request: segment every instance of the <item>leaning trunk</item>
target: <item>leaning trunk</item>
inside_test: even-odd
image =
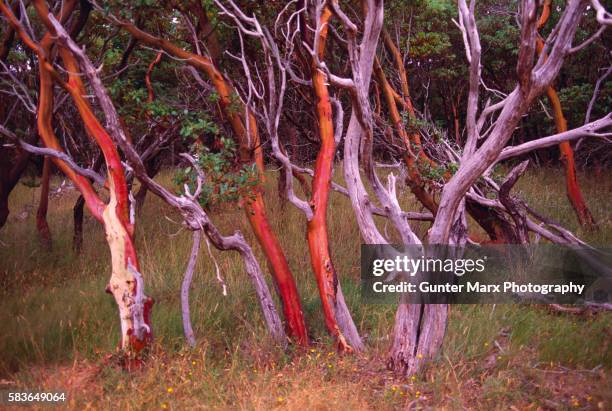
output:
[[[29,153],[16,149],[16,154],[8,154],[9,148],[0,147],[0,228],[2,228],[6,222],[10,213],[8,205],[9,195],[16,185],[25,170],[29,160]],[[14,157],[13,161],[9,160]]]
[[[245,208],[245,212],[253,230],[271,266],[278,292],[281,299],[288,334],[297,340],[298,344],[303,345],[308,345],[308,338],[298,290],[281,247],[269,224],[262,195],[259,191],[252,195],[252,199],[246,200]]]
[[[144,285],[142,276],[140,272],[132,237],[127,230],[117,213],[117,196],[111,188],[110,201],[102,214],[107,241],[111,254],[111,267],[112,271],[110,280],[106,291],[112,294],[118,307],[121,327],[121,334],[120,347],[127,352],[137,353],[144,348],[151,338],[150,315],[153,300],[144,294]]]
[[[566,182],[566,189],[569,200],[576,213],[579,222],[583,227],[593,228],[597,225],[584,200],[577,178],[573,151],[570,142],[566,141],[559,144],[561,159],[565,166]],[[567,131],[567,122],[564,116],[560,100],[556,91],[551,84],[546,89],[547,96],[552,107],[556,128],[558,133]],[[550,15],[551,7],[551,0],[546,0],[543,4],[542,12],[538,21],[538,29],[541,29],[546,23]],[[544,48],[544,40],[538,35],[536,42],[536,47],[538,55],[545,53]],[[543,57],[547,58],[546,53]]]
[[[330,253],[327,223],[327,209],[333,169],[333,162],[336,149],[335,145],[331,103],[326,82],[326,77],[313,60],[311,70],[313,87],[317,100],[317,114],[319,121],[319,133],[321,141],[321,146],[317,156],[312,185],[312,197],[310,203],[313,213],[312,217],[307,224],[307,238],[309,246],[312,267],[316,278],[323,310],[326,326],[331,335],[335,338],[341,351],[363,350],[363,345],[343,297],[339,299],[338,294],[342,295],[340,286]],[[327,6],[322,12],[320,19],[321,28],[319,43],[319,58],[323,56],[328,23],[331,12]],[[339,323],[340,318],[343,322]]]
[[[564,164],[566,173],[566,187],[568,198],[574,209],[580,224],[585,227],[593,228],[597,225],[584,199],[577,179],[575,163],[573,150],[570,143],[566,141],[560,144],[559,147],[561,154],[561,159]]]

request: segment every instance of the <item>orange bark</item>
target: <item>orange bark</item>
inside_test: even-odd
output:
[[[41,68],[39,72],[40,91],[37,118],[37,124],[40,137],[46,147],[59,151],[63,151],[53,131],[52,122],[53,88],[53,81],[50,72],[44,68],[45,56],[49,54],[53,41],[51,34],[47,33],[38,45],[31,40],[12,12],[4,3],[0,1],[0,10],[7,18],[26,46],[36,52],[41,60]],[[55,157],[53,160],[57,167],[72,181],[82,194],[88,208],[94,217],[101,222],[104,204],[98,197],[90,183],[87,179],[77,174],[65,163]],[[76,2],[70,1],[65,4],[59,17],[59,22],[65,22],[74,9]]]
[[[248,113],[245,120],[244,106],[236,99],[234,90],[209,58],[189,52],[164,39],[158,38],[140,30],[134,25],[128,22],[118,22],[119,26],[125,29],[135,38],[147,45],[160,48],[175,57],[182,59],[187,63],[208,76],[219,96],[219,101],[223,114],[231,126],[237,139],[239,147],[239,155],[241,162],[250,164],[255,163],[259,173],[258,179],[261,184],[264,180],[264,166],[263,155],[255,117],[252,113]],[[269,223],[260,187],[255,190],[251,198],[244,198],[244,206],[246,215],[255,234],[272,268],[272,273],[282,300],[288,335],[302,345],[308,345],[308,337],[297,287],[280,244]]]
[[[148,92],[148,97],[147,102],[149,103],[153,102],[155,97],[153,88],[151,80],[151,75],[155,66],[161,61],[162,53],[160,50],[157,54],[154,60],[149,64],[145,77],[145,81]]]
[[[395,62],[398,71],[402,93],[402,100],[404,101],[405,107],[413,117],[415,115],[414,108],[410,96],[409,86],[407,74],[404,65],[403,59],[400,51],[391,38],[388,32],[383,28],[381,33],[385,45],[391,54]]]
[[[333,169],[333,162],[336,149],[335,145],[331,103],[324,73],[318,68],[315,59],[311,63],[311,74],[314,93],[317,98],[317,103],[316,107],[318,118],[321,146],[317,156],[312,184],[312,197],[310,203],[313,213],[312,217],[307,224],[307,238],[309,246],[312,267],[316,278],[323,310],[326,326],[331,335],[336,339],[340,351],[349,352],[353,350],[344,337],[337,323],[334,307],[336,300],[338,279],[331,257],[329,245],[327,222],[327,208]],[[323,58],[328,29],[328,22],[332,12],[328,7],[324,7],[320,17],[320,24],[322,28],[319,35],[319,47],[317,51],[319,59]]]
[[[107,289],[114,296],[119,308],[122,327],[121,347],[138,352],[151,340],[149,315],[153,300],[149,298],[143,298],[141,310],[143,327],[145,331],[142,339],[136,338],[136,334],[131,326],[136,322],[129,300],[137,296],[142,285],[133,270],[139,271],[138,261],[133,243],[133,226],[128,217],[128,203],[127,186],[123,169],[118,152],[110,137],[99,123],[90,106],[83,96],[85,91],[79,74],[80,70],[72,54],[64,48],[59,48],[65,67],[69,74],[68,83],[64,82],[49,62],[49,55],[55,36],[55,32],[49,18],[49,11],[45,2],[36,0],[34,5],[40,18],[49,30],[39,45],[30,38],[14,15],[4,4],[0,4],[0,9],[21,37],[22,41],[36,53],[39,61],[40,83],[38,118],[38,132],[46,146],[61,151],[61,147],[53,131],[52,123],[53,101],[53,77],[71,94],[88,133],[98,144],[103,153],[107,165],[110,200],[107,205],[99,198],[88,180],[77,174],[64,162],[55,159],[58,166],[75,184],[81,192],[90,211],[104,226],[109,247],[111,251],[112,269],[111,280]],[[67,1],[62,9],[60,22],[64,22],[74,9],[76,1]]]
[[[457,96],[457,102],[455,102],[452,98],[451,101],[451,106],[453,117],[454,122],[455,142],[458,147],[460,144],[460,123],[458,109],[459,100],[459,96]]]
[[[561,154],[561,160],[564,164],[566,173],[566,189],[569,200],[576,213],[579,223],[583,226],[591,228],[595,227],[596,223],[584,199],[577,179],[575,163],[573,150],[569,141],[561,142],[559,146]],[[546,91],[548,99],[553,109],[553,115],[557,131],[559,133],[567,131],[567,122],[564,116],[560,100],[554,87],[552,85],[547,87]],[[538,21],[538,29],[543,27],[547,21],[550,15],[551,0],[545,0],[540,17]],[[544,42],[542,38],[538,36],[536,42],[537,52],[539,56],[543,52]]]
[[[408,170],[408,183],[413,193],[422,204],[433,213],[437,211],[437,206],[432,196],[427,192],[425,183],[422,179],[418,167],[418,161],[426,162],[433,165],[433,162],[428,158],[420,147],[420,138],[416,132],[410,137],[405,129],[393,95],[391,87],[387,80],[378,60],[376,58],[375,65],[375,71],[387,103],[391,119],[398,134],[404,144],[405,152],[403,157]],[[412,144],[419,148],[419,156],[415,155],[412,149]]]
[[[426,154],[422,148],[421,139],[418,132],[406,133],[397,105],[400,104],[413,120],[417,116],[410,95],[409,83],[402,56],[400,51],[391,38],[388,32],[383,28],[381,34],[386,47],[392,56],[398,72],[402,94],[401,96],[391,87],[377,58],[375,62],[375,73],[381,84],[393,124],[405,147],[404,160],[408,170],[407,182],[413,193],[422,204],[434,214],[437,210],[437,205],[433,197],[426,189],[426,182],[422,179],[418,164],[424,164],[434,167],[438,166]],[[416,156],[412,150],[413,145],[418,151]]]
[[[111,137],[100,123],[88,102],[83,96],[84,87],[82,82],[78,65],[70,52],[62,48],[60,53],[69,75],[67,90],[70,94],[77,108],[89,135],[96,141],[102,152],[106,163],[110,196],[110,202],[105,206],[102,217],[113,262],[113,275],[107,289],[119,304],[122,296],[114,290],[124,282],[128,282],[127,287],[133,297],[141,290],[136,289],[141,286],[129,270],[130,265],[140,272],[139,262],[134,243],[134,225],[129,218],[129,203],[127,183],[123,166],[118,151]],[[148,345],[152,337],[150,323],[150,313],[153,303],[151,298],[146,297],[144,301],[144,322],[150,330],[140,339],[136,338],[132,330],[127,330],[129,341],[122,340],[120,345],[124,348],[129,347],[137,353]]]

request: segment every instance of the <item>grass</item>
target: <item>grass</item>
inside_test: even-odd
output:
[[[214,275],[214,266],[205,246],[201,252],[191,293],[192,322],[199,342],[195,349],[187,349],[183,341],[179,302],[180,283],[191,245],[190,235],[177,224],[179,217],[156,198],[149,197],[137,227],[137,244],[148,293],[156,299],[152,318],[156,340],[145,369],[130,373],[108,364],[119,338],[116,307],[104,290],[109,274],[109,257],[100,226],[94,221],[86,218],[83,255],[72,253],[72,207],[77,195],[72,191],[51,200],[48,220],[53,234],[53,250],[47,251],[38,243],[34,221],[38,189],[20,184],[11,196],[11,217],[0,233],[0,324],[4,325],[0,337],[0,383],[12,387],[67,390],[70,408],[171,409],[200,408],[225,409],[375,409],[431,408],[464,409],[609,408],[611,403],[608,375],[612,362],[609,344],[612,328],[610,314],[580,317],[553,314],[541,307],[501,305],[453,306],[442,356],[419,376],[401,380],[386,371],[384,363],[394,316],[394,306],[361,305],[359,294],[359,233],[347,198],[332,194],[329,217],[334,260],[346,297],[360,331],[367,338],[368,350],[364,355],[339,357],[325,332],[315,283],[309,267],[303,216],[290,205],[283,208],[277,198],[273,178],[268,178],[267,207],[297,280],[313,345],[311,349],[280,351],[267,337],[253,291],[236,254],[213,251],[229,289],[225,298]],[[541,212],[575,230],[582,237],[598,245],[612,245],[611,216],[608,203],[612,189],[611,176],[580,175],[586,199],[601,228],[596,233],[581,230],[565,197],[562,173],[554,169],[538,169],[521,178],[516,190]],[[213,212],[214,220],[225,233],[240,228],[263,261],[241,210],[230,207]],[[407,192],[402,199],[405,209],[418,210]],[[423,233],[428,227],[422,223],[414,228]],[[24,211],[29,211],[25,219],[16,218]],[[169,175],[161,178],[169,184]]]

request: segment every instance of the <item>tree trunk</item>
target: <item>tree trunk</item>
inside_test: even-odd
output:
[[[189,295],[190,288],[197,259],[199,252],[201,240],[201,235],[200,231],[193,231],[193,243],[191,252],[187,267],[184,275],[181,287],[181,307],[183,327],[186,340],[191,347],[195,347],[196,343],[190,316]]]
[[[84,197],[80,195],[75,204],[73,208],[73,219],[74,223],[73,242],[73,250],[78,254],[82,253],[83,237],[83,226],[84,208],[85,202]]]
[[[279,170],[279,177],[277,183],[277,192],[280,205],[281,209],[285,211],[286,204],[288,200],[286,193],[287,170],[281,166]]]
[[[136,213],[139,217],[142,213],[142,211],[145,203],[146,197],[148,190],[146,186],[140,186],[139,190],[138,191],[134,197],[135,199],[136,209]]]
[[[39,235],[40,240],[45,248],[51,249],[52,245],[51,235],[47,219],[49,193],[50,177],[52,164],[50,157],[45,157],[44,160],[41,182],[41,189],[39,205],[36,216],[36,225]]]
[[[579,223],[584,227],[592,229],[597,226],[596,222],[591,213],[584,199],[577,179],[574,156],[574,153],[570,143],[566,141],[560,144],[561,159],[564,164],[566,173],[566,188],[568,197],[577,215]]]
[[[316,278],[326,326],[330,334],[336,339],[340,351],[363,351],[363,345],[343,297],[340,284],[332,261],[329,244],[327,221],[327,213],[329,193],[332,178],[334,157],[336,150],[331,103],[327,86],[327,80],[325,75],[318,67],[314,58],[311,64],[311,76],[315,95],[317,99],[316,110],[318,120],[321,145],[317,156],[312,184],[312,197],[309,203],[312,210],[312,215],[307,224],[307,237],[313,271]],[[319,26],[322,27],[319,32],[318,52],[319,60],[323,57],[327,35],[327,29],[331,11],[328,7],[324,7],[319,18]],[[342,324],[337,320],[342,317]]]
[[[287,333],[301,345],[308,345],[308,338],[303,313],[296,284],[289,267],[281,247],[269,224],[265,210],[265,206],[263,202],[263,196],[259,191],[253,195],[253,199],[249,200],[245,207],[245,212],[253,230],[272,268],[273,275],[282,304],[287,328]]]
[[[140,272],[132,238],[117,212],[118,204],[117,194],[111,188],[109,204],[105,208],[102,214],[107,242],[111,252],[111,266],[112,270],[111,277],[106,290],[113,296],[118,307],[121,327],[121,335],[120,346],[123,351],[137,353],[148,344],[152,337],[150,325],[150,311],[154,301],[144,294],[144,287],[143,278]]]
[[[9,212],[8,201],[11,192],[17,184],[27,165],[30,157],[29,153],[26,152],[19,149],[11,150],[12,154],[8,154],[9,150],[8,148],[0,147],[0,229],[4,226],[8,218]]]
[[[144,295],[144,284],[139,269],[133,239],[134,225],[129,219],[129,203],[124,169],[116,147],[106,131],[99,122],[85,97],[85,88],[82,82],[81,72],[74,56],[67,48],[59,47],[59,51],[69,78],[65,86],[76,106],[89,136],[97,143],[103,153],[107,168],[110,201],[106,204],[100,199],[87,179],[77,174],[66,162],[54,157],[55,165],[73,181],[83,196],[86,204],[95,218],[103,224],[111,254],[112,275],[106,290],[114,296],[120,313],[121,333],[120,347],[127,352],[137,353],[151,340],[151,334],[149,314],[153,301]],[[4,4],[0,3],[0,8],[26,45],[38,55],[40,84],[37,118],[38,132],[45,146],[62,152],[62,149],[52,127],[53,105],[53,67],[47,59],[52,45],[62,35],[64,42],[68,34],[56,31],[62,28],[60,24],[54,28],[46,2],[35,0],[34,5],[39,17],[49,30],[38,45],[29,37],[21,24]],[[69,1],[61,10],[60,22],[65,22],[74,10],[77,2]]]
[[[406,298],[403,294],[400,298],[400,303],[396,312],[393,334],[393,339],[387,363],[387,367],[398,374],[405,375],[411,374],[415,368],[417,339],[419,331],[420,319],[423,305],[419,304],[410,304],[406,303]]]
[[[592,229],[596,227],[596,223],[583,197],[576,175],[575,163],[573,150],[569,141],[561,142],[559,146],[561,154],[561,159],[565,167],[567,196],[575,211],[580,225]],[[567,121],[564,116],[560,100],[556,91],[551,84],[546,89],[547,96],[553,110],[553,114],[556,127],[558,133],[567,131]],[[537,29],[541,29],[546,23],[550,15],[551,0],[546,0],[543,5],[542,12],[538,21]],[[544,52],[544,42],[539,35],[536,41],[537,54],[540,55]],[[545,53],[544,58],[548,57]]]
[[[135,205],[136,213],[139,217],[141,215],[145,202],[148,189],[146,185],[142,184],[139,189],[135,196]],[[155,158],[151,158],[145,165],[148,177],[154,178],[160,170],[161,166],[161,162],[155,161]]]

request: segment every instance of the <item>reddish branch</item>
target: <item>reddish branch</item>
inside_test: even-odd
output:
[[[154,60],[149,64],[145,77],[145,81],[148,92],[148,97],[147,102],[152,103],[155,97],[153,88],[151,80],[151,76],[154,69],[156,65],[160,63],[162,57],[162,53],[160,50],[157,54]]]
[[[559,144],[559,148],[561,153],[561,159],[565,166],[566,176],[566,186],[568,198],[574,209],[580,224],[585,227],[594,228],[596,223],[584,199],[577,179],[574,152],[569,141],[565,141]],[[562,133],[567,131],[567,121],[563,113],[562,106],[555,88],[550,84],[546,89],[546,93],[553,110],[553,115],[556,127],[558,133]],[[545,0],[543,5],[542,12],[539,18],[537,28],[540,29],[546,24],[550,15],[551,0]],[[544,49],[544,40],[538,35],[536,42],[538,55],[544,54],[544,59],[548,58]]]
[[[407,167],[408,173],[407,182],[413,193],[422,204],[430,211],[435,214],[437,207],[433,198],[427,190],[425,181],[421,178],[421,174],[419,170],[419,162],[432,164],[432,162],[425,154],[421,146],[420,137],[417,132],[413,133],[409,136],[405,129],[400,113],[397,107],[392,88],[387,80],[383,70],[377,58],[375,65],[375,72],[379,81],[385,97],[390,116],[396,131],[403,143],[405,151],[403,157]],[[414,118],[415,113],[411,103],[406,107],[409,107],[409,114]],[[412,148],[413,146],[418,150],[418,154],[415,154]],[[410,99],[405,97],[402,101],[410,101]],[[403,75],[405,76],[405,70]]]

